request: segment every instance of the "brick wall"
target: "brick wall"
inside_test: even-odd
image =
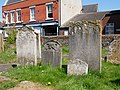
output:
[[[36,12],[35,19],[37,21],[45,21],[46,19],[46,3],[49,2],[53,2],[53,20],[58,20],[59,18],[59,14],[58,9],[59,11],[58,6],[59,8],[59,2],[58,4],[57,0],[33,0],[35,1],[31,0],[27,0],[13,4],[7,5],[2,7],[2,12],[7,11],[15,10],[17,9],[21,9],[21,21],[22,19],[23,23],[27,23],[30,22],[30,8],[28,7],[32,6],[36,6],[35,9],[35,14]],[[16,11],[15,12],[15,22],[16,20]]]

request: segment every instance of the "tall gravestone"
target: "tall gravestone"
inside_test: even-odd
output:
[[[44,65],[48,64],[46,65],[50,64],[49,65],[61,67],[62,63],[62,53],[61,44],[59,42],[55,41],[48,41],[48,42],[44,44],[44,46],[42,50],[42,64]]]
[[[100,71],[101,69],[101,38],[100,29],[98,25],[95,24],[97,23],[83,21],[82,22],[78,22],[72,23],[70,24],[69,39],[69,58],[70,60],[74,60],[79,59],[87,63],[89,67],[89,69]]]
[[[17,58],[18,64],[23,65],[27,65],[31,64],[32,65],[36,65],[37,63],[37,45],[36,41],[37,43],[36,39],[36,35],[32,29],[27,27],[24,27],[20,29],[17,34],[16,44],[17,50]]]

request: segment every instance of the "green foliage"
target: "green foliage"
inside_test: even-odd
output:
[[[108,52],[109,51],[105,48],[102,48],[102,57],[103,57],[107,56]]]
[[[15,44],[16,40],[16,35],[17,31],[16,28],[11,28],[7,30],[6,31],[9,37],[8,38],[5,44],[5,48],[9,46],[11,44]]]
[[[119,90],[120,88],[120,65],[115,65],[108,63],[103,62],[103,64],[102,73],[94,72],[95,71],[90,71],[88,75],[82,76],[71,76],[67,75],[64,69],[54,68],[50,66],[29,66],[19,67],[12,69],[7,72],[2,75],[4,75],[13,79],[15,79],[19,81],[29,80],[30,81],[37,82],[41,83],[47,86],[49,81],[51,84],[49,84],[55,88],[55,90]]]
[[[10,88],[12,88],[16,86],[17,82],[9,81],[3,81],[5,82],[1,82],[0,85],[0,90],[6,90]]]
[[[68,54],[69,53],[69,49],[68,46],[64,45],[63,47],[62,45],[62,51],[63,55]]]
[[[6,50],[5,51],[0,53],[0,63],[9,63],[17,61],[16,60],[16,52],[15,54],[16,50],[15,48],[10,48]]]

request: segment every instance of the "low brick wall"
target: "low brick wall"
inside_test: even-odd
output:
[[[46,42],[50,40],[54,40],[59,42],[63,45],[68,45],[68,40],[69,36],[43,36],[45,37],[41,37],[42,44],[44,44]]]
[[[102,47],[106,47],[109,46],[111,42],[120,38],[120,34],[113,34],[111,35],[103,35],[102,38]]]

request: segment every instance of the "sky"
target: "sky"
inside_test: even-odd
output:
[[[98,10],[101,11],[115,10],[120,10],[120,0],[82,0],[82,4],[85,5],[92,4],[96,4],[97,2],[98,6]],[[4,4],[6,0],[0,0],[0,21],[2,21],[2,7]]]

